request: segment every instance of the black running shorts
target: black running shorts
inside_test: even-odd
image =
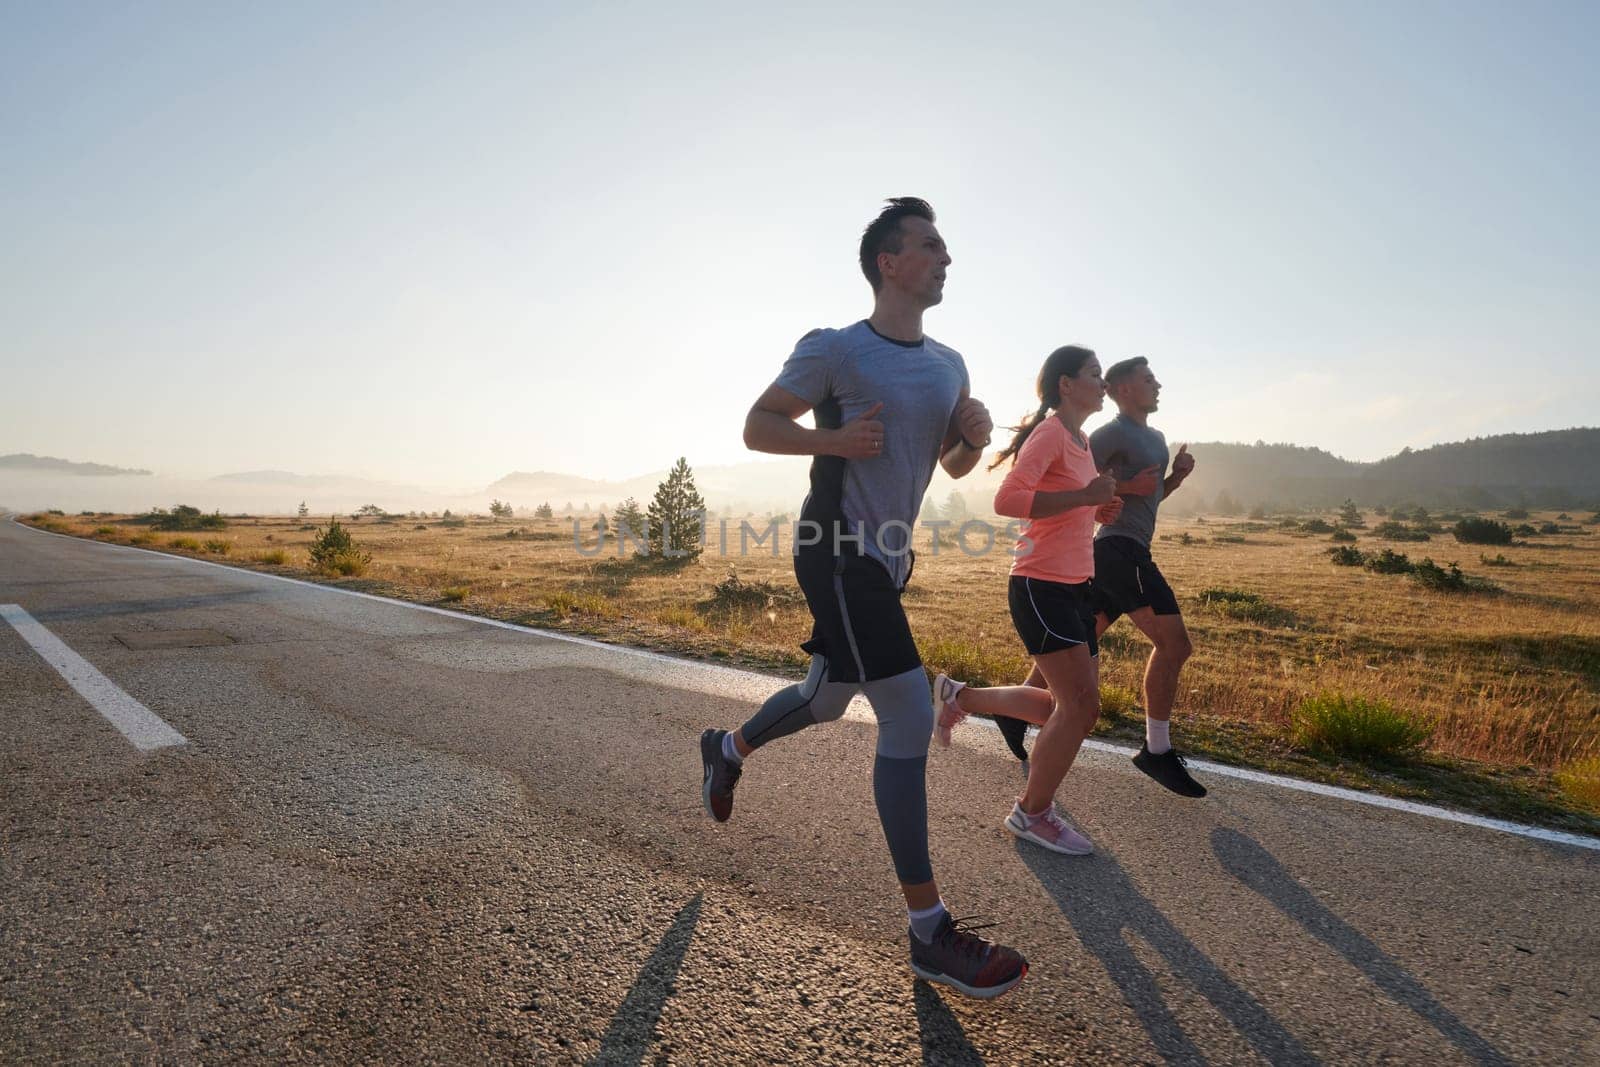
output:
[[[796,577],[814,618],[812,637],[801,646],[804,651],[828,659],[828,681],[856,683],[893,677],[922,666],[901,602],[901,590],[895,586],[887,570],[876,560],[859,554],[832,555],[831,546],[825,543],[813,548],[802,548],[794,557]]]
[[[1094,610],[1090,602],[1090,582],[1067,584],[1013,574],[1009,586],[1009,603],[1013,623],[1029,654],[1035,656],[1087,644],[1091,656],[1097,655],[1098,648],[1095,636]]]
[[[1104,614],[1109,624],[1123,615],[1148,606],[1155,615],[1179,615],[1180,611],[1174,592],[1153,561],[1149,549],[1132,538],[1113,536],[1096,540],[1094,547],[1095,571],[1091,601],[1095,611]]]

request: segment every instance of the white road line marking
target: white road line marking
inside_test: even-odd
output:
[[[59,672],[68,684],[120,731],[128,741],[143,751],[185,744],[187,739],[117,686],[16,604],[2,604],[0,614],[42,658]]]
[[[246,575],[413,609],[463,621],[659,661],[680,669],[689,666],[740,677],[788,684],[791,680],[744,669],[683,659],[647,650],[472,615],[441,608],[381,597],[372,594],[135,547],[90,540],[24,526],[13,518],[9,521],[22,529],[63,539],[154,556],[161,559],[217,568],[238,575]],[[1600,838],[1557,831],[1258,771],[1191,759],[1189,765],[1204,772],[1416,815],[1593,851],[1600,851]],[[1084,748],[1131,757],[1137,750],[1092,739],[1084,741]],[[991,729],[997,729],[991,721],[973,717],[970,721]]]

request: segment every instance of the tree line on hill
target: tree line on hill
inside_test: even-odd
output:
[[[1281,507],[1330,508],[1351,497],[1368,506],[1413,503],[1430,507],[1483,509],[1500,507],[1583,508],[1600,505],[1600,429],[1572,429],[1540,433],[1500,435],[1398,453],[1373,463],[1350,462],[1320,449],[1284,444],[1194,443],[1189,450],[1197,456],[1196,470],[1170,504],[1177,513],[1218,510],[1217,497],[1225,496],[1223,503],[1247,509],[1264,503]]]

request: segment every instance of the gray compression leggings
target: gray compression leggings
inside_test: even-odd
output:
[[[932,881],[927,832],[926,763],[934,719],[926,675],[920,667],[892,677],[857,684],[827,681],[827,660],[814,655],[805,681],[774,693],[741,729],[741,738],[754,749],[810,726],[839,719],[856,692],[865,692],[879,725],[873,777],[874,798],[899,881],[909,885]]]

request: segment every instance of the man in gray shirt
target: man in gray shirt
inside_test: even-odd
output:
[[[1097,467],[1115,473],[1124,506],[1116,520],[1100,527],[1096,537],[1092,600],[1096,610],[1097,637],[1124,613],[1154,644],[1142,679],[1147,739],[1133,762],[1139,769],[1175,793],[1192,797],[1205,796],[1206,789],[1191,777],[1170,742],[1170,721],[1179,673],[1193,649],[1175,595],[1150,556],[1157,511],[1162,500],[1176,490],[1192,470],[1195,461],[1182,444],[1167,474],[1168,450],[1164,435],[1147,425],[1148,415],[1157,409],[1161,387],[1143,356],[1114,363],[1104,375],[1109,393],[1118,406],[1118,415],[1090,435],[1090,446]]]
[[[1012,989],[1028,971],[1026,961],[1014,950],[981,937],[947,913],[933,876],[928,845],[926,762],[934,720],[927,679],[900,600],[911,571],[910,533],[936,462],[955,479],[975,468],[993,428],[985,406],[969,395],[968,375],[960,354],[923,334],[923,312],[941,301],[950,257],[925,200],[899,197],[868,226],[860,243],[860,266],[875,295],[872,316],[842,329],[816,329],[805,335],[747,417],[744,442],[755,451],[812,455],[811,484],[797,527],[794,571],[814,620],[812,636],[801,647],[813,656],[806,680],[775,693],[737,730],[706,729],[700,738],[703,804],[719,824],[731,818],[734,790],[747,759],[763,746],[807,728],[839,719],[856,692],[864,692],[879,723],[872,784],[878,815],[908,911],[910,963],[917,976],[986,999]],[[797,423],[808,410],[814,414],[815,430]]]

